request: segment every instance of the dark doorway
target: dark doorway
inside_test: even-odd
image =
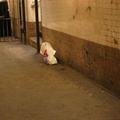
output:
[[[0,4],[0,37],[10,37],[11,35],[11,21],[8,9],[8,5],[7,1],[1,1]]]

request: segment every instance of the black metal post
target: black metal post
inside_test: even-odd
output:
[[[20,29],[20,40],[22,44],[22,29],[21,31],[22,27],[21,29],[22,24],[21,13],[21,0],[19,0],[19,17]]]
[[[28,43],[26,41],[26,22],[25,9],[25,2],[26,1],[22,0],[22,5],[23,17],[23,25],[24,29],[23,27],[24,31],[23,29],[24,37],[24,44]]]
[[[35,0],[35,14],[36,24],[36,28],[37,40],[37,53],[41,52],[40,51],[40,46],[39,33],[39,21],[38,8],[38,4],[37,0]]]

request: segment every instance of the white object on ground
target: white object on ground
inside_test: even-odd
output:
[[[48,42],[43,42],[41,45],[40,53],[43,55],[43,58],[46,63],[50,65],[55,64],[57,64],[57,60],[54,56],[56,52]]]

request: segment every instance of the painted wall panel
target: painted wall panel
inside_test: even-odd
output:
[[[120,0],[112,0],[114,1],[108,0],[103,0],[105,1],[99,0],[42,0],[42,25],[45,27],[62,32],[68,34],[97,43],[111,47],[115,48],[120,49]]]

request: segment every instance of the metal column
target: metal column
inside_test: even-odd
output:
[[[40,53],[40,44],[39,33],[40,35],[39,28],[39,21],[38,8],[38,4],[37,0],[35,0],[35,13],[36,23],[36,27],[37,41],[37,53]]]
[[[22,31],[24,34],[24,44],[28,43],[26,41],[26,21],[25,8],[25,2],[26,1],[22,0],[22,7],[23,19],[23,31]]]

